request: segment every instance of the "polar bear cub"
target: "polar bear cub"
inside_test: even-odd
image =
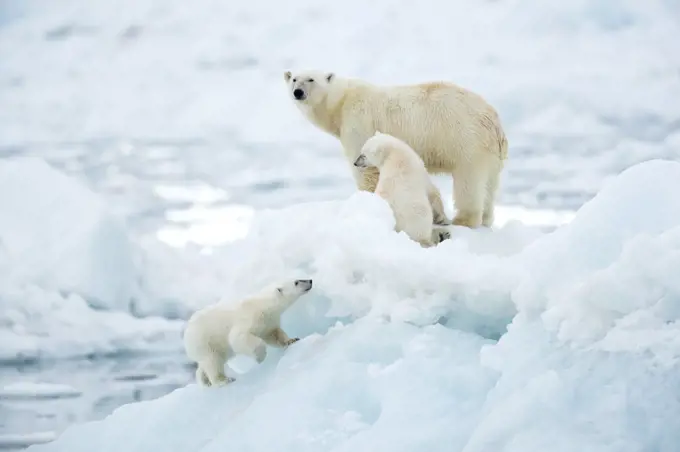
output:
[[[445,217],[439,191],[431,180],[421,157],[405,142],[391,135],[377,132],[366,141],[353,165],[359,169],[378,168],[379,176],[375,193],[387,201],[392,209],[396,220],[395,231],[403,231],[413,240],[425,247],[431,247],[450,237],[450,232],[433,227],[433,216]],[[440,199],[439,203],[432,203],[432,199]]]
[[[220,386],[235,380],[225,375],[224,367],[228,359],[235,354],[243,354],[253,357],[259,364],[266,358],[266,344],[280,348],[284,348],[300,339],[290,337],[281,329],[280,320],[282,313],[304,294],[312,289],[312,279],[303,280],[299,279],[267,287],[236,304],[221,301],[195,312],[189,319],[183,336],[185,350],[189,359],[197,363],[196,379],[198,383],[207,386]]]

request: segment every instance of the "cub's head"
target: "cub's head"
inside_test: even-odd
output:
[[[335,75],[332,73],[326,73],[318,71],[307,71],[296,73],[287,70],[284,74],[284,79],[287,84],[290,95],[296,103],[304,105],[315,105],[324,101],[327,94],[328,86],[334,81]]]
[[[374,167],[380,168],[392,150],[405,144],[394,136],[376,131],[374,135],[365,142],[358,157],[354,161],[354,166],[360,169]]]
[[[283,306],[288,306],[298,299],[301,296],[311,290],[313,283],[311,279],[297,279],[291,281],[285,282],[276,286],[275,295]]]

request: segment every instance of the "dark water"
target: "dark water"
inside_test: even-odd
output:
[[[78,391],[80,395],[64,397],[40,397],[28,398],[0,397],[0,449],[9,448],[3,442],[3,435],[21,436],[47,432],[59,433],[71,424],[104,418],[121,405],[156,398],[166,394],[193,381],[194,370],[187,364],[184,355],[164,355],[134,356],[91,360],[74,360],[0,367],[0,387],[12,382],[57,383],[67,385]]]

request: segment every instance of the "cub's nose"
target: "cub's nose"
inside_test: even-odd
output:
[[[313,283],[311,279],[306,279],[304,280],[296,280],[295,282],[295,286],[300,286],[308,288],[311,288]]]
[[[295,99],[299,100],[303,99],[304,95],[304,91],[303,90],[298,88],[293,91],[293,95],[295,98]]]

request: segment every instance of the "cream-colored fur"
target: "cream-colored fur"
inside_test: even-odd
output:
[[[440,196],[437,187],[433,184],[420,156],[405,142],[393,136],[376,132],[374,136],[367,140],[353,164],[354,167],[364,171],[374,167],[380,171],[375,193],[387,201],[392,209],[396,223],[395,228],[397,232],[403,231],[413,240],[425,247],[431,247],[450,237],[449,232],[433,228],[433,208],[430,200]],[[442,206],[437,215],[444,215]]]
[[[185,350],[189,359],[197,363],[196,379],[198,383],[207,386],[219,386],[235,380],[225,375],[224,367],[228,359],[235,354],[243,354],[253,357],[259,364],[266,358],[266,344],[284,348],[298,340],[289,338],[280,326],[281,314],[312,287],[312,280],[294,280],[281,285],[268,287],[236,304],[221,302],[208,306],[194,313],[189,320],[183,336]]]
[[[454,180],[453,197],[457,213],[452,223],[474,228],[480,225],[491,226],[494,220],[494,207],[501,172],[508,154],[508,143],[497,113],[482,97],[451,83],[437,82],[398,86],[379,86],[357,79],[343,78],[330,73],[309,71],[293,74],[288,70],[284,75],[293,100],[308,120],[321,129],[339,139],[343,147],[346,158],[351,167],[366,140],[378,130],[403,140],[419,154],[430,174],[451,174]],[[378,180],[378,170],[361,171],[351,168],[359,190],[374,191]]]

